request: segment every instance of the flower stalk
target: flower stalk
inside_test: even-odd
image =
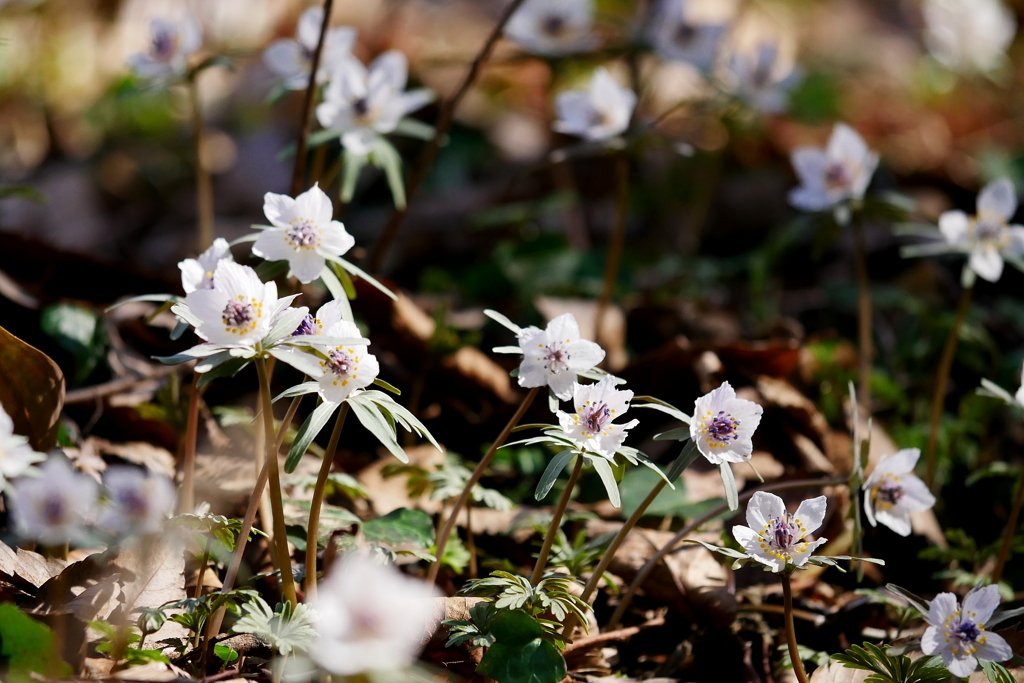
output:
[[[471,494],[473,487],[477,484],[499,448],[504,444],[510,434],[532,403],[541,387],[533,387],[526,395],[516,412],[480,461],[465,484],[462,491],[453,505],[448,517],[437,538],[435,554],[436,559],[431,565],[428,572],[427,581],[432,584],[436,581],[440,568],[441,560],[449,538],[457,521],[459,511],[467,502]]]
[[[795,630],[792,601],[792,592],[789,572],[782,572],[780,576],[783,590],[785,617],[785,624],[788,648],[794,672],[800,683],[810,683],[803,666],[799,653]]]
[[[325,41],[329,26],[333,0],[325,0],[323,8],[323,19],[317,44],[312,57],[308,83],[304,96],[299,135],[296,142],[296,155],[291,184],[291,195],[296,196],[301,193],[303,188],[307,150],[307,143],[312,127],[313,103],[317,86],[317,76]]]
[[[189,394],[189,403],[184,440],[184,448],[182,470],[182,486],[179,507],[179,512],[186,513],[191,512],[195,507],[194,484],[195,462],[198,434],[198,418],[200,399],[200,393],[198,383],[201,375],[194,372]]]
[[[315,486],[312,500],[307,528],[307,540],[305,560],[306,576],[305,590],[307,601],[311,602],[315,601],[317,593],[317,559],[319,520],[325,494],[326,485],[332,468],[341,433],[349,408],[348,403],[342,403],[338,410],[336,421],[328,442]]]
[[[618,277],[626,231],[628,210],[629,172],[629,161],[624,151],[616,155],[616,214],[612,237],[608,247],[608,252],[601,293],[598,300],[594,325],[594,340],[599,344],[604,345],[602,334],[603,323]]]
[[[857,283],[859,356],[858,363],[859,380],[857,393],[867,414],[871,415],[871,377],[874,357],[872,319],[872,303],[862,218],[853,221],[853,228],[855,249],[854,260]]]
[[[1024,500],[1024,472],[1017,480],[1016,492],[997,560],[991,579],[993,584],[997,585],[1001,579],[1010,551],[1015,533],[1018,528],[1018,520]]]
[[[936,380],[929,419],[929,429],[926,450],[926,484],[933,489],[936,475],[936,454],[939,429],[950,371],[954,359],[961,328],[969,308],[973,290],[973,285],[964,288],[959,301],[954,321],[944,348],[937,371]]]
[[[539,584],[543,576],[554,540],[560,528],[562,519],[572,493],[581,472],[584,459],[582,453],[577,453],[575,464],[554,512],[550,525],[546,534],[531,577],[531,583],[535,586]]]

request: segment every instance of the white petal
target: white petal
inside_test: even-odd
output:
[[[875,469],[875,473],[886,474],[902,474],[915,471],[914,469],[920,457],[920,449],[914,448],[903,449],[892,455],[883,458],[877,465]]]
[[[405,55],[397,50],[388,50],[377,57],[370,66],[370,81],[391,87],[396,92],[400,92],[405,89],[408,75],[408,63]]]
[[[179,53],[183,55],[188,55],[198,50],[201,46],[203,33],[201,25],[191,13],[187,12],[182,17],[178,29],[180,33]]]
[[[547,385],[550,374],[544,366],[543,361],[538,361],[535,355],[531,356],[527,351],[519,367],[518,380],[519,386],[526,388],[542,387]]]
[[[296,29],[296,36],[298,40],[307,50],[311,51],[315,49],[319,41],[319,37],[323,21],[323,8],[317,4],[306,9],[299,18]]]
[[[295,211],[297,216],[305,219],[320,227],[325,226],[331,222],[333,217],[333,207],[330,199],[324,191],[320,189],[318,183],[298,196],[295,200]]]
[[[933,507],[936,501],[935,497],[929,490],[922,480],[912,474],[908,474],[901,477],[900,482],[904,493],[904,497],[900,502],[900,506],[911,512],[921,511],[929,509]]]
[[[950,672],[956,676],[961,677],[969,677],[977,668],[978,663],[976,658],[972,655],[962,655],[960,656],[954,656],[947,666]]]
[[[263,53],[263,60],[270,71],[276,75],[287,78],[307,73],[309,66],[304,51],[293,39],[281,39],[271,44]]]
[[[801,147],[793,150],[790,155],[792,165],[802,185],[807,187],[824,190],[824,179],[830,161],[824,150],[814,147]]]
[[[938,628],[934,626],[929,626],[922,637],[921,642],[921,649],[924,654],[929,655],[934,654],[943,649],[946,649],[945,644],[945,638],[941,636]]]
[[[984,623],[989,621],[995,610],[999,605],[1001,600],[997,585],[990,585],[970,591],[965,598],[963,604],[963,614],[976,623]]]
[[[356,154],[369,154],[374,144],[379,136],[373,129],[363,127],[346,132],[342,137],[342,143],[347,150]]]
[[[795,207],[807,211],[819,211],[832,206],[835,202],[823,188],[808,186],[802,186],[790,190],[787,196],[788,202]]]
[[[553,393],[561,400],[569,400],[572,396],[574,384],[576,383],[576,374],[571,371],[564,371],[554,374],[548,373],[548,378],[547,383]]]
[[[584,372],[593,368],[603,361],[606,352],[597,344],[588,340],[579,340],[567,345],[566,350],[569,355],[568,367],[575,372]]]
[[[967,241],[970,219],[967,214],[962,211],[955,210],[945,212],[940,216],[939,223],[939,228],[948,243],[956,245],[965,243]]]
[[[808,532],[812,533],[820,527],[824,519],[827,506],[827,497],[823,495],[815,498],[802,501],[797,510],[794,516],[805,526]]]
[[[252,245],[252,254],[269,261],[286,260],[292,258],[296,251],[288,239],[285,230],[281,229],[268,230],[261,231],[257,239]]]
[[[347,232],[343,224],[337,221],[330,221],[323,230],[321,236],[320,251],[322,253],[340,256],[346,253],[353,247],[355,242],[354,237]]]
[[[889,528],[896,533],[905,537],[910,535],[912,528],[909,513],[899,507],[895,507],[889,510],[877,510],[876,514],[878,522]]]
[[[182,287],[186,294],[190,293],[198,289],[204,280],[206,271],[197,259],[186,259],[178,263],[182,276]]]
[[[998,251],[989,246],[978,244],[971,253],[969,260],[970,268],[980,277],[991,282],[996,282],[1000,279],[1004,264],[1003,258]]]
[[[862,137],[851,127],[844,123],[840,122],[835,124],[826,149],[829,159],[839,161],[852,161],[858,166],[863,166],[869,161],[871,153]]]
[[[1008,660],[1013,657],[1013,651],[1003,637],[995,633],[986,631],[984,635],[986,641],[976,643],[978,659],[995,662],[1000,662]]]
[[[1024,257],[1024,226],[1018,225],[1009,225],[1010,241],[1003,251],[1006,254],[1015,257],[1019,259]]]
[[[948,592],[944,592],[937,595],[931,602],[929,606],[929,613],[926,617],[926,621],[932,625],[941,626],[946,619],[959,610],[959,605],[955,594]]]
[[[827,538],[820,538],[814,541],[807,542],[803,551],[792,551],[791,554],[792,557],[790,563],[796,566],[803,566],[817,548],[823,545],[827,542]]]
[[[869,522],[873,527],[877,526],[877,523],[873,508],[873,501],[871,492],[868,487],[868,483],[865,483],[864,488],[864,511]]]
[[[779,518],[785,514],[786,510],[784,501],[778,495],[762,491],[756,491],[748,503],[746,510],[746,519],[748,526],[756,532],[763,530],[770,520]]]
[[[999,218],[1009,221],[1016,212],[1017,204],[1016,190],[1012,181],[1004,177],[991,182],[982,189],[977,200],[977,212],[979,217],[994,218]]]
[[[557,94],[555,104],[558,118],[553,124],[553,129],[562,133],[580,136],[585,136],[590,127],[594,112],[589,95],[583,91],[573,90]]]
[[[325,266],[325,260],[323,256],[311,249],[298,249],[289,258],[290,269],[292,274],[303,284],[307,284],[318,278],[323,271]]]
[[[550,340],[568,343],[580,339],[580,332],[579,327],[573,315],[569,313],[565,313],[554,318],[546,325],[546,331]]]
[[[264,212],[268,220],[274,225],[280,227],[288,227],[291,220],[297,217],[296,210],[296,200],[286,195],[267,192],[264,197]]]
[[[740,525],[734,525],[732,531],[734,537],[740,545],[749,550],[752,550],[759,547],[760,538],[755,531],[748,527]]]

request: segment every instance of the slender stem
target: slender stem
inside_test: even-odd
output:
[[[296,595],[284,519],[282,493],[274,428],[273,409],[269,375],[265,361],[261,355],[255,359],[259,378],[263,410],[263,420],[267,451],[267,467],[273,516],[274,539],[277,549],[283,596],[294,607],[297,603]]]
[[[466,506],[466,522],[467,546],[470,556],[468,568],[469,578],[476,579],[478,575],[477,555],[474,535],[472,525],[472,519],[471,512],[473,508],[471,504]]]
[[[195,592],[193,597],[197,599],[202,596],[203,584],[207,568],[211,555],[212,549],[213,537],[211,534],[207,539],[204,551],[201,556],[200,561],[200,565],[198,571]]]
[[[201,376],[199,373],[193,373],[193,379],[190,389],[184,448],[182,486],[178,512],[187,513],[193,512],[195,505],[194,480],[196,451],[197,447],[200,394],[198,383]]]
[[[799,653],[798,644],[796,638],[792,602],[792,597],[790,577],[787,572],[782,572],[781,577],[784,599],[785,623],[789,653],[791,658],[793,669],[799,683],[810,683],[803,666]]]
[[[204,251],[214,242],[214,213],[211,177],[202,164],[202,152],[204,132],[204,124],[195,76],[188,80],[188,88],[192,122],[194,146],[194,159],[196,180],[197,202],[197,212],[199,251]]]
[[[563,516],[576,483],[580,475],[584,459],[582,455],[577,455],[575,465],[555,510],[531,576],[531,583],[536,586],[541,581],[554,540],[560,528]]]
[[[628,210],[629,164],[625,151],[616,155],[616,201],[617,207],[612,237],[608,247],[608,252],[602,288],[596,310],[594,326],[594,340],[599,344],[603,344],[602,333],[603,322],[617,281],[625,237]]]
[[[366,269],[371,273],[376,273],[383,266],[386,255],[402,224],[408,209],[434,160],[441,144],[444,140],[453,121],[455,111],[475,80],[484,63],[488,59],[506,24],[524,0],[512,0],[507,7],[472,63],[463,81],[453,97],[442,108],[434,135],[421,154],[416,168],[406,188],[406,208],[395,209],[381,236],[368,257]]]
[[[459,511],[467,502],[473,488],[478,482],[499,448],[504,444],[512,430],[518,423],[538,393],[540,388],[536,387],[530,390],[515,413],[473,471],[455,502],[443,527],[437,538],[435,554],[436,559],[430,566],[427,579],[429,583],[435,582],[440,568],[440,561],[443,555],[447,542],[457,521]]]
[[[656,565],[683,539],[702,525],[724,513],[729,509],[727,503],[723,503],[717,507],[709,511],[681,529],[647,561],[634,578],[621,600],[606,628],[610,630],[616,628],[625,612],[639,588]],[[757,491],[778,491],[847,484],[845,477],[814,480],[801,480],[769,484],[743,493],[738,497],[741,504],[749,499]]]
[[[325,0],[323,8],[323,19],[317,45],[314,51],[311,63],[309,78],[303,102],[299,135],[296,142],[296,153],[291,186],[291,196],[296,196],[302,192],[307,151],[307,143],[312,127],[312,121],[313,103],[317,85],[316,80],[326,35],[330,21],[333,0]]]
[[[948,381],[958,342],[960,331],[969,307],[973,290],[973,286],[964,288],[959,301],[953,324],[948,337],[937,369],[936,380],[929,419],[929,430],[926,451],[926,482],[929,488],[933,487],[936,473],[936,453],[939,429]]]
[[[325,494],[326,485],[331,471],[344,422],[349,410],[349,406],[346,401],[339,407],[336,419],[323,459],[314,490],[307,529],[307,542],[305,558],[306,584],[306,601],[315,601],[317,592],[317,559],[319,520]]]
[[[857,282],[859,353],[859,371],[858,396],[868,416],[871,414],[871,378],[873,363],[872,305],[863,226],[861,220],[855,219],[853,223],[855,250],[855,266]]]
[[[1008,520],[997,562],[992,574],[992,584],[998,584],[1000,580],[1008,558],[1014,536],[1017,529],[1017,525],[1021,509],[1024,504],[1024,474],[1018,478],[1016,493]]]

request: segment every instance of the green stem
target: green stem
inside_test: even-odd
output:
[[[629,164],[625,151],[616,155],[616,214],[612,237],[608,247],[608,252],[602,287],[595,315],[593,338],[599,345],[604,343],[602,332],[603,322],[617,281],[626,232],[628,210]]]
[[[548,559],[552,545],[560,527],[563,516],[576,483],[580,475],[584,459],[579,453],[576,457],[576,462],[568,481],[555,510],[531,576],[531,583],[535,586],[541,581]]]
[[[795,632],[795,628],[793,615],[792,596],[790,577],[787,572],[782,572],[781,577],[784,599],[785,623],[788,647],[795,675],[800,683],[810,683],[805,671],[799,654],[799,650]]]
[[[853,224],[855,251],[855,266],[857,282],[859,354],[859,371],[858,396],[869,417],[871,413],[871,378],[873,363],[872,305],[865,244],[862,221],[854,218]]]
[[[1018,478],[1016,493],[1006,527],[996,565],[993,571],[991,580],[993,584],[998,584],[1002,576],[1011,549],[1012,541],[1017,530],[1017,524],[1022,506],[1024,502],[1024,475]]]
[[[182,470],[182,486],[178,512],[185,513],[191,513],[195,507],[194,479],[198,432],[198,421],[200,398],[198,383],[201,376],[199,373],[193,373],[193,381],[190,388],[189,397],[189,405],[187,417]]]
[[[514,428],[520,421],[539,391],[539,386],[530,390],[517,410],[510,420],[473,471],[470,477],[465,484],[437,538],[435,554],[436,559],[429,568],[427,579],[428,583],[434,583],[437,578],[441,562],[446,545],[457,521],[458,513],[467,502],[473,488],[480,479],[499,448],[503,445]]]
[[[313,493],[307,529],[307,542],[305,558],[306,584],[306,601],[312,602],[316,600],[317,588],[317,561],[319,521],[327,484],[344,423],[350,407],[346,401],[339,407],[335,423],[326,449]]]
[[[955,318],[944,348],[936,374],[936,378],[929,419],[929,430],[926,451],[926,482],[930,489],[934,486],[936,471],[936,453],[939,429],[950,371],[954,359],[960,331],[969,307],[974,286],[964,288],[959,301]]]
[[[197,599],[202,596],[203,584],[207,568],[211,555],[212,549],[213,537],[211,534],[207,539],[204,551],[200,558],[200,565],[198,570],[197,579],[194,595],[193,597]],[[197,639],[199,634],[197,632]]]

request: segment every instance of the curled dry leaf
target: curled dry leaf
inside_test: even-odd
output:
[[[27,588],[33,587],[38,588],[65,569],[67,562],[56,558],[47,558],[37,553],[19,548],[13,549],[0,541],[0,576],[10,583]]]
[[[56,445],[58,427],[65,391],[65,380],[60,368],[46,355],[0,327],[0,402],[14,423],[14,432],[26,436],[34,449],[45,453]]]

